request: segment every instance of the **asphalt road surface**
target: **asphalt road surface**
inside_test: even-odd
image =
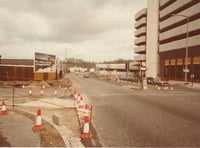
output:
[[[79,91],[84,98],[84,101],[88,101],[92,105],[94,110],[92,120],[92,131],[94,136],[88,146],[124,147],[143,146],[162,147],[160,146],[175,147],[183,147],[200,146],[200,94],[199,90],[190,90],[190,89],[174,87],[174,91],[159,91],[152,87],[147,90],[138,90],[130,89],[112,84],[107,82],[98,80],[91,78],[85,78],[81,75],[75,75],[71,74],[67,76],[74,80],[78,91]]]

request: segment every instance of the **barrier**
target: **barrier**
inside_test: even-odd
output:
[[[0,115],[8,115],[8,112],[6,108],[6,104],[5,101],[2,101],[2,109]]]

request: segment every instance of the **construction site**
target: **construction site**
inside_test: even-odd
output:
[[[9,147],[7,146],[16,147],[22,146],[25,147],[82,147],[87,146],[88,141],[92,135],[89,130],[89,123],[91,119],[92,107],[88,104],[83,102],[83,97],[77,92],[76,87],[76,82],[72,82],[67,78],[58,80],[36,81],[11,81],[7,82],[1,81],[0,86],[0,99],[1,103],[0,124],[0,145],[4,147]]]

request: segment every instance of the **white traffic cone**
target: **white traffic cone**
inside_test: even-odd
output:
[[[41,111],[39,108],[37,111],[36,124],[35,124],[33,128],[32,126],[32,130],[35,131],[40,131],[44,130],[44,127],[42,125],[42,120]]]
[[[5,101],[2,101],[2,109],[0,115],[8,115],[8,112],[6,108],[6,104]]]
[[[90,117],[88,116],[84,116],[83,130],[82,135],[81,133],[81,138],[84,139],[88,139],[92,137],[93,136],[90,131],[89,128],[90,124],[89,126],[90,121]]]

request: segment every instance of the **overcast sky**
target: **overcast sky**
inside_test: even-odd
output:
[[[89,61],[99,61],[112,60],[121,58],[126,59],[133,59],[134,51],[133,52],[134,44],[134,15],[141,9],[146,7],[146,0],[0,0],[0,55],[4,58],[8,58],[29,59],[34,58],[34,53],[38,52],[56,55],[61,60],[68,57],[80,58]]]

